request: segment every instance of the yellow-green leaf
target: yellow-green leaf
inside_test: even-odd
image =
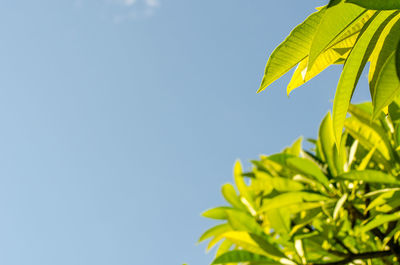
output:
[[[199,242],[201,242],[211,237],[214,237],[224,233],[232,229],[230,225],[225,223],[226,224],[223,224],[217,225],[211,228],[204,232],[198,241]]]
[[[337,159],[337,153],[334,153],[335,146],[335,142],[333,129],[331,116],[329,112],[324,118],[320,126],[319,131],[319,140],[321,147],[323,155],[328,165],[328,167],[332,175],[335,176],[337,175],[337,171],[336,166],[335,159]]]
[[[248,251],[240,250],[235,250],[233,251],[227,252],[216,258],[212,263],[213,264],[220,264],[233,263],[254,262],[262,262],[262,264],[280,264],[280,263],[273,260],[264,256],[255,254]]]
[[[258,92],[260,92],[296,65],[308,55],[315,32],[325,11],[325,8],[320,11],[318,11],[309,16],[305,21],[293,29],[289,36],[273,51],[267,63],[264,76]]]
[[[352,24],[356,22],[366,10],[358,6],[344,3],[339,4],[334,6],[327,9],[315,33],[315,36],[312,42],[309,54],[308,68],[311,69],[314,63],[320,54],[338,37],[349,28]]]
[[[379,10],[393,10],[400,9],[400,1],[396,0],[346,0],[347,3],[352,3],[368,9]]]
[[[400,181],[391,175],[382,172],[377,170],[365,170],[361,171],[351,171],[343,174],[339,176],[339,178],[344,179],[355,181],[362,181],[370,183],[392,184],[396,184],[399,185]]]
[[[333,112],[332,117],[335,137],[337,146],[340,146],[341,135],[352,95],[364,67],[372,51],[378,37],[379,37],[380,31],[388,17],[390,16],[391,12],[386,11],[386,12],[377,13],[374,17],[372,17],[369,24],[365,25],[365,30],[360,33],[360,36],[349,55],[345,63],[336,91],[333,106]]]
[[[366,232],[375,228],[382,225],[383,224],[400,219],[400,212],[396,212],[398,213],[390,214],[385,214],[379,215],[375,217],[369,222],[365,225],[361,227],[359,232]]]
[[[379,115],[381,110],[385,107],[389,105],[400,92],[400,81],[397,74],[395,56],[395,50],[389,57],[387,61],[382,68],[382,70],[378,77],[377,81],[376,88],[373,100],[374,109],[374,113],[373,117],[375,118]]]

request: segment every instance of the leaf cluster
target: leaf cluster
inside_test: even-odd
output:
[[[331,65],[342,65],[343,69],[337,87],[332,110],[332,120],[336,145],[340,146],[341,134],[354,90],[365,67],[369,64],[369,72],[368,77],[373,108],[372,118],[376,120],[382,110],[387,113],[387,107],[400,95],[400,51],[399,47],[400,39],[400,0],[332,0],[329,5],[318,9],[293,30],[290,34],[272,53],[267,63],[259,92],[263,90],[291,69],[296,67],[290,82],[287,87],[288,94],[296,88],[307,82]]]
[[[341,135],[341,143],[338,148],[335,143],[334,130],[329,112],[320,125],[318,138],[308,140],[312,147],[308,150],[302,149],[302,138],[298,139],[293,145],[276,154],[261,157],[253,161],[251,170],[244,172],[239,161],[234,166],[234,184],[225,184],[222,188],[222,194],[228,205],[213,208],[204,212],[202,216],[219,221],[217,225],[206,231],[198,241],[210,240],[207,249],[217,246],[216,257],[212,264],[287,264],[394,264],[400,260],[400,249],[399,245],[400,229],[399,223],[400,217],[400,102],[394,101],[390,106],[387,116],[383,111],[375,114],[372,104],[349,105],[350,116],[344,122],[345,129]]]

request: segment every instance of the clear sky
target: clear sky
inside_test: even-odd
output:
[[[237,157],[246,162],[263,154],[277,152],[301,135],[315,137],[321,118],[330,109],[340,67],[331,69],[286,97],[287,76],[272,85],[266,92],[256,94],[268,56],[296,24],[300,22],[317,6],[325,5],[327,1],[209,0],[194,1],[182,0],[52,0],[22,1],[2,1],[0,16],[0,264],[13,265],[172,265],[179,264],[202,265],[211,262],[213,253],[205,254],[205,244],[195,245],[201,233],[214,222],[201,218],[200,213],[207,208],[224,203],[220,194],[221,185],[232,180],[232,166]],[[369,98],[364,85],[356,100]]]

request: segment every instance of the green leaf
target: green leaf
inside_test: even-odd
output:
[[[212,263],[213,264],[217,264],[236,263],[249,262],[268,261],[270,265],[271,264],[281,264],[264,256],[255,254],[248,251],[240,250],[233,250],[235,251],[230,251],[223,254],[215,259]]]
[[[228,220],[231,227],[238,231],[246,231],[254,234],[261,235],[264,233],[260,225],[256,222],[255,218],[246,213],[242,212],[234,211],[227,211],[228,216]]]
[[[324,201],[329,199],[330,198],[317,193],[307,192],[288,192],[276,196],[264,202],[265,205],[260,208],[260,212],[267,211],[273,209],[277,209],[287,207],[290,205],[305,202],[311,202]]]
[[[380,74],[377,80],[376,90],[374,96],[373,102],[374,106],[374,119],[379,115],[381,110],[385,107],[389,105],[394,99],[394,98],[398,96],[400,92],[400,81],[397,74],[395,56],[395,50],[389,57],[388,60],[384,65]]]
[[[352,3],[368,9],[377,10],[393,10],[400,9],[400,1],[398,0],[346,0],[347,3]]]
[[[268,226],[274,230],[277,233],[284,236],[289,235],[290,231],[290,215],[289,211],[285,208],[277,208],[269,210],[265,213],[268,222]]]
[[[363,171],[351,171],[347,173],[345,173],[339,176],[339,178],[344,179],[356,181],[362,181],[370,183],[392,184],[398,184],[399,186],[400,182],[396,178],[392,176],[377,170],[365,170]]]
[[[228,219],[227,210],[235,210],[235,208],[229,207],[218,207],[210,209],[202,213],[202,216],[208,218],[213,219],[226,220]]]
[[[217,225],[209,229],[205,232],[202,235],[198,241],[199,242],[201,242],[209,238],[217,236],[222,234],[232,229],[230,225],[225,223],[226,224],[223,224]]]
[[[342,207],[346,201],[348,197],[348,195],[346,192],[337,202],[336,206],[335,207],[333,215],[333,219],[336,220],[339,216],[339,212]]]
[[[286,257],[277,247],[270,243],[266,240],[262,236],[254,234],[249,234],[252,239],[267,253],[271,256],[276,257],[282,258],[286,258]]]
[[[365,25],[365,29],[360,34],[360,36],[345,62],[343,70],[336,91],[333,106],[333,112],[332,117],[335,137],[337,146],[340,146],[341,136],[349,105],[352,96],[357,83],[365,65],[369,57],[373,50],[373,48],[380,33],[380,28],[383,28],[384,23],[391,14],[392,13],[387,11],[379,13],[373,17],[372,17],[369,24]]]
[[[320,183],[325,186],[325,188],[329,189],[329,184],[330,184],[328,179],[317,165],[308,159],[296,157],[292,157],[292,158],[287,159],[286,164],[290,167],[304,174],[312,177],[318,181]]]
[[[395,56],[396,66],[398,78],[400,79],[400,40],[398,44],[397,44]]]
[[[281,251],[280,251],[275,247],[259,237],[251,235],[247,232],[239,231],[231,231],[224,234],[223,233],[223,237],[227,239],[243,249],[244,250],[254,253],[254,254],[265,255],[273,257],[280,257],[284,256]],[[260,246],[261,240],[262,242]]]
[[[246,207],[243,205],[238,196],[236,193],[235,188],[230,184],[228,183],[223,185],[221,191],[223,195],[227,202],[229,202],[234,208],[246,210]]]
[[[351,117],[346,119],[344,124],[346,129],[354,139],[357,139],[360,143],[362,145],[368,150],[375,148],[377,149],[378,157],[383,164],[387,163],[391,158],[390,146],[388,146],[386,142],[377,131],[376,131],[370,126],[353,117]]]
[[[399,25],[398,20],[399,22],[400,14],[397,12],[393,12],[389,20],[382,30],[375,47],[373,52],[371,55],[369,60],[370,62],[368,78],[369,82],[371,98],[375,98],[374,97],[376,86],[377,79],[381,71],[383,66],[388,59],[390,55],[396,47],[397,43],[394,39],[397,39]]]
[[[240,162],[239,160],[235,162],[234,169],[234,173],[233,173],[236,186],[238,188],[240,195],[240,199],[241,205],[244,205],[250,213],[255,214],[255,204],[253,200],[253,197],[249,189],[244,180],[243,176],[242,167]]]
[[[314,63],[311,69],[308,68],[308,56],[300,62],[292,76],[291,80],[287,87],[287,94],[289,95],[291,91],[307,82],[320,73],[330,65],[340,63],[346,59],[350,51],[354,45],[360,32],[362,27],[375,12],[376,11],[367,11],[362,15],[362,19],[358,21],[348,29],[336,40],[331,44],[319,55],[317,59]]]
[[[397,196],[395,197],[398,197],[399,192],[398,192],[395,190],[391,190],[386,192],[382,194],[381,194],[370,203],[365,211],[367,212],[376,207],[382,205],[386,203],[397,193]]]
[[[337,175],[336,162],[334,161],[338,158],[337,157],[334,152],[335,146],[334,131],[333,133],[332,121],[330,113],[328,113],[324,118],[320,126],[319,131],[319,140],[320,142],[323,155],[328,165],[328,167],[332,175],[335,176]]]
[[[217,257],[229,251],[230,251],[230,250],[234,244],[230,241],[225,239],[226,240],[222,241],[218,248],[216,252],[216,257]]]
[[[305,21],[293,29],[289,36],[273,51],[267,63],[264,76],[258,92],[260,92],[296,65],[308,55],[315,32],[320,22],[325,11],[324,8],[323,10],[316,12],[308,17]]]
[[[400,212],[396,212],[398,213],[391,214],[387,214],[379,215],[375,217],[369,222],[365,225],[361,227],[359,232],[363,233],[371,230],[386,223],[400,219]]]
[[[366,10],[358,6],[344,3],[337,4],[339,5],[328,8],[325,13],[315,33],[315,36],[312,42],[309,54],[308,68],[311,69],[314,63],[320,54],[345,31],[354,23],[357,21]]]

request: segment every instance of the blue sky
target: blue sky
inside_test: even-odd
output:
[[[0,264],[15,265],[93,265],[189,264],[194,265],[209,264],[213,254],[204,255],[205,244],[195,245],[201,233],[214,222],[201,218],[200,213],[207,208],[224,203],[220,195],[220,185],[231,181],[233,162],[239,158],[246,163],[259,155],[277,152],[301,135],[313,137],[324,114],[330,109],[340,68],[333,68],[292,93],[290,99],[286,95],[287,76],[273,84],[266,92],[256,94],[267,57],[297,23],[302,21],[317,6],[324,5],[326,1],[205,0],[199,1],[175,0],[78,0],[44,1],[3,1],[0,11],[0,120]],[[364,74],[361,89],[355,96],[357,101],[369,98]]]

